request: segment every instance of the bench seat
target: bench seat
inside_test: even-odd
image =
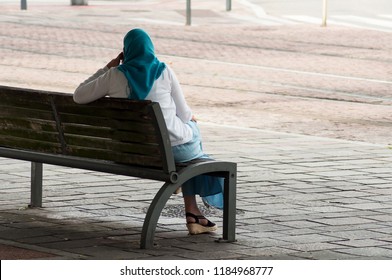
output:
[[[197,160],[176,165],[172,153],[169,136],[159,104],[151,101],[139,101],[111,98],[103,98],[86,105],[75,104],[71,94],[58,93],[0,86],[0,156],[31,162],[31,196],[30,207],[42,207],[42,190],[43,164],[56,165],[160,181],[164,183],[152,200],[144,221],[141,238],[140,248],[152,248],[157,223],[162,210],[175,190],[188,180],[198,175],[205,174],[224,178],[223,236],[221,241],[235,242],[236,192],[236,163],[208,160]]]

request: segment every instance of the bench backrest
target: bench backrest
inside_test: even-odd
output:
[[[168,174],[175,170],[175,166],[168,133],[159,104],[148,101],[134,101],[125,99],[109,98],[104,98],[85,105],[80,105],[75,103],[71,94],[66,94],[0,86],[0,146],[52,154],[57,154],[108,161],[118,163],[159,169]]]

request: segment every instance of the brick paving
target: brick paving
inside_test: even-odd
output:
[[[10,3],[1,4],[0,37],[0,82],[6,85],[70,92],[85,78],[118,53],[124,33],[137,25],[149,30],[156,44],[157,54],[174,68],[184,88],[188,101],[199,117],[206,151],[218,159],[238,162],[237,243],[219,244],[212,241],[221,235],[188,236],[184,222],[181,195],[173,196],[161,215],[156,234],[156,247],[151,250],[139,250],[139,238],[146,209],[160,184],[155,182],[48,165],[44,165],[44,208],[28,210],[30,163],[0,158],[0,258],[5,259],[18,258],[75,259],[392,259],[392,201],[391,197],[392,177],[391,126],[392,116],[390,90],[391,36],[386,33],[338,27],[321,28],[309,25],[267,27],[252,24],[252,13],[241,5],[228,14],[224,9],[224,5],[203,1],[195,5],[194,27],[184,26],[184,14],[176,1],[162,1],[153,6],[148,1],[126,2],[90,1],[90,7],[70,7],[68,1],[31,1],[28,11],[20,11],[18,5]],[[221,225],[221,214],[219,210],[204,209],[212,220]]]

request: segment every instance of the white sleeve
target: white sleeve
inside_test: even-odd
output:
[[[83,104],[89,103],[93,101],[101,98],[105,96],[109,93],[110,85],[110,73],[109,68],[105,67],[99,70],[94,74],[78,86],[74,93],[73,98],[76,103]]]
[[[180,118],[183,123],[188,123],[192,118],[192,112],[190,108],[186,102],[182,89],[174,72],[169,67],[168,70],[171,82],[171,94],[176,106],[176,115]]]

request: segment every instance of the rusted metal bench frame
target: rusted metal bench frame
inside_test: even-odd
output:
[[[43,164],[49,164],[121,175],[155,180],[165,182],[153,199],[145,217],[141,237],[140,248],[153,248],[156,226],[162,210],[173,192],[186,181],[198,175],[205,174],[224,178],[224,198],[223,221],[223,237],[220,241],[235,242],[236,204],[236,164],[231,162],[215,161],[194,161],[179,165],[175,164],[166,127],[163,116],[158,103],[151,102],[152,109],[155,117],[152,121],[160,132],[161,139],[157,140],[161,150],[163,160],[161,169],[148,166],[124,164],[106,160],[37,151],[3,146],[0,137],[0,156],[31,162],[31,207],[42,207],[43,171]],[[22,93],[26,95],[26,100],[31,99],[37,94],[72,99],[72,95],[68,95],[60,93],[45,92],[0,86],[0,95]],[[129,101],[121,100],[117,102],[124,103]],[[0,133],[3,128],[0,123]],[[86,108],[90,105],[82,105]],[[60,121],[55,117],[56,122]],[[110,103],[107,108],[110,109]]]

